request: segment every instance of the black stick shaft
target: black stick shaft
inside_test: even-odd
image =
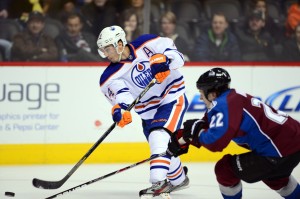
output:
[[[50,199],[55,198],[66,193],[67,193],[71,192],[75,190],[83,187],[101,180],[109,177],[127,170],[135,167],[139,165],[152,160],[159,157],[167,155],[166,154],[166,152],[163,153],[154,155],[153,156],[149,158],[136,163],[123,168],[105,175],[94,179],[76,186],[69,189],[56,194],[46,198],[44,199]]]
[[[69,172],[64,178],[59,181],[47,181],[35,178],[34,178],[32,182],[33,184],[36,188],[49,189],[56,189],[62,186],[70,177],[80,166],[90,155],[102,142],[112,131],[115,128],[116,124],[117,123],[113,123],[109,128],[99,139],[89,150]],[[145,88],[135,100],[128,106],[127,111],[130,111],[140,100],[152,86],[156,83],[156,79],[154,78]]]

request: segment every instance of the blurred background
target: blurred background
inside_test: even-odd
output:
[[[300,17],[300,2],[296,0],[0,0],[0,61],[39,61],[84,62],[105,61],[98,56],[96,42],[99,32],[105,27],[116,24],[122,27],[127,35],[127,40],[131,41],[144,33],[156,34],[172,38],[180,51],[185,55],[186,61],[223,61],[227,62],[244,61],[300,61],[300,29],[299,25]]]

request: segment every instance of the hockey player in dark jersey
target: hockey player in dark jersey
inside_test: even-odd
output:
[[[188,152],[188,146],[191,144],[199,148],[202,146],[214,152],[221,151],[232,141],[243,147],[249,148],[249,152],[237,155],[226,155],[217,162],[215,166],[215,173],[223,199],[242,199],[242,181],[249,183],[261,181],[286,199],[300,199],[300,186],[296,179],[291,175],[292,171],[298,164],[300,160],[300,123],[283,112],[275,109],[265,104],[258,99],[248,94],[240,92],[229,87],[231,80],[229,73],[225,70],[221,68],[214,68],[201,75],[197,83],[197,87],[201,95],[201,100],[203,100],[207,107],[207,111],[202,119],[187,120],[183,123],[184,128],[175,132],[169,144],[167,152],[175,156]]]

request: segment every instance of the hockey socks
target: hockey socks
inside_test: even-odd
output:
[[[222,186],[224,185],[219,184],[219,187],[221,192],[224,199],[241,199],[242,197],[242,184],[240,181],[236,186],[232,187]]]
[[[300,185],[298,184],[296,188],[292,193],[293,194],[289,194],[291,195],[285,197],[285,199],[299,199],[300,197]]]

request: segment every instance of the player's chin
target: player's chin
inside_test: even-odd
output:
[[[118,59],[111,59],[109,60],[113,63],[117,63],[118,61]]]
[[[117,60],[113,58],[109,57],[107,57],[108,60],[113,63],[116,63]]]

